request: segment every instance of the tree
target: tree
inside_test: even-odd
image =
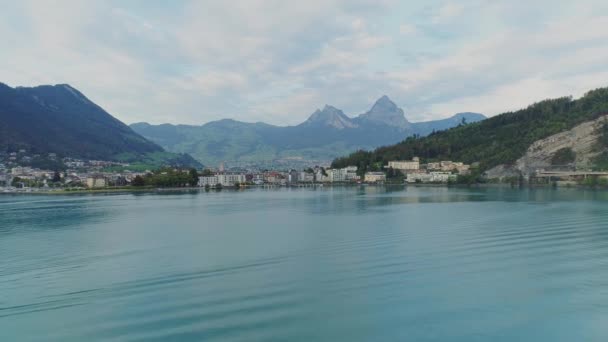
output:
[[[54,175],[53,176],[52,181],[53,183],[57,183],[61,181],[61,176],[59,172],[60,171],[55,171]]]
[[[554,165],[567,165],[575,162],[576,158],[576,153],[570,148],[563,148],[555,152],[551,159],[551,164]]]
[[[205,177],[212,176],[213,176],[213,172],[209,169],[204,169],[201,174],[201,176]]]
[[[11,186],[16,187],[22,182],[21,178],[19,177],[15,177],[12,179]]]
[[[145,185],[145,181],[144,178],[139,175],[138,175],[131,181],[132,186],[140,187]]]
[[[188,182],[190,186],[197,186],[199,181],[199,177],[198,173],[196,169],[193,168],[189,170],[189,180]]]

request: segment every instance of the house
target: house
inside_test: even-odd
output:
[[[367,183],[379,183],[384,182],[386,181],[386,177],[385,173],[381,172],[366,172],[364,176],[364,181]]]

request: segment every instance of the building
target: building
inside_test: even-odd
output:
[[[404,171],[412,171],[419,170],[420,168],[420,162],[418,157],[414,157],[411,161],[389,161],[388,165],[384,167],[387,168],[391,168],[395,170]]]
[[[288,182],[291,183],[297,183],[299,180],[299,172],[298,172],[295,170],[291,170],[288,174]]]
[[[245,183],[246,182],[246,178],[244,174],[219,174],[221,175],[217,175],[218,179],[218,182],[223,186],[234,186],[237,184]]]
[[[310,183],[314,182],[314,174],[312,173],[304,172],[300,172],[298,178],[299,178],[299,182],[305,182]]]
[[[406,183],[447,183],[451,179],[456,177],[449,172],[442,172],[434,171],[429,173],[421,172],[412,172],[407,174],[406,179]]]
[[[359,177],[356,172],[357,172],[357,166],[348,166],[341,169],[332,169],[326,170],[327,176],[329,182],[346,182],[355,181],[359,179]]]
[[[381,172],[366,172],[364,176],[364,181],[368,183],[377,183],[384,182],[386,181],[386,177],[385,173]]]
[[[107,185],[107,181],[105,177],[101,175],[93,175],[95,176],[91,176],[87,177],[86,182],[87,187],[91,188],[95,188],[106,187]]]
[[[456,172],[461,173],[468,172],[470,169],[470,165],[467,165],[461,162],[443,161],[440,162],[441,166],[441,171],[458,171]]]
[[[199,177],[199,186],[215,186],[219,185],[229,187],[234,186],[237,184],[241,184],[246,182],[246,176],[243,174],[219,174],[212,176],[203,176]]]
[[[202,187],[209,186],[214,186],[218,184],[219,184],[217,176],[200,176],[198,185]]]

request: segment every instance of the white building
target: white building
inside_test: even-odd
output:
[[[395,170],[406,171],[412,171],[419,170],[420,168],[420,162],[418,157],[414,157],[411,161],[389,161],[388,165],[384,168],[391,168]]]
[[[246,178],[244,174],[221,174],[217,176],[218,178],[218,182],[224,186],[233,186],[238,183],[239,184],[244,183],[246,182]]]
[[[218,184],[219,184],[217,176],[199,176],[199,181],[198,185],[202,187],[209,186],[214,186]]]
[[[209,186],[216,186],[219,184],[223,186],[229,186],[227,187],[234,186],[238,183],[240,184],[246,182],[246,177],[242,174],[220,174],[212,176],[203,176],[199,177],[199,186],[203,187],[208,185]]]
[[[368,183],[373,183],[384,182],[386,181],[386,177],[385,173],[381,172],[366,172],[364,176],[364,181]]]
[[[359,179],[356,173],[358,168],[355,166],[348,166],[341,169],[330,169],[326,171],[329,182],[344,182],[355,181]]]
[[[430,172],[426,173],[408,173],[406,178],[406,182],[411,183],[418,183],[416,182],[425,183],[447,183],[451,178],[456,177],[449,172]]]

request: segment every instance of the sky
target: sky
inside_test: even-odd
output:
[[[521,108],[544,99],[565,96],[579,97],[589,90],[608,85],[608,1],[512,0],[411,1],[383,0],[322,0],[162,1],[158,0],[100,1],[0,0],[0,82],[13,86],[69,83],[123,122],[199,124],[223,118],[290,126],[302,122],[316,109],[328,104],[338,107],[351,117],[367,111],[376,99],[386,94],[402,108],[410,122],[444,118],[458,112],[470,111],[493,115]]]

